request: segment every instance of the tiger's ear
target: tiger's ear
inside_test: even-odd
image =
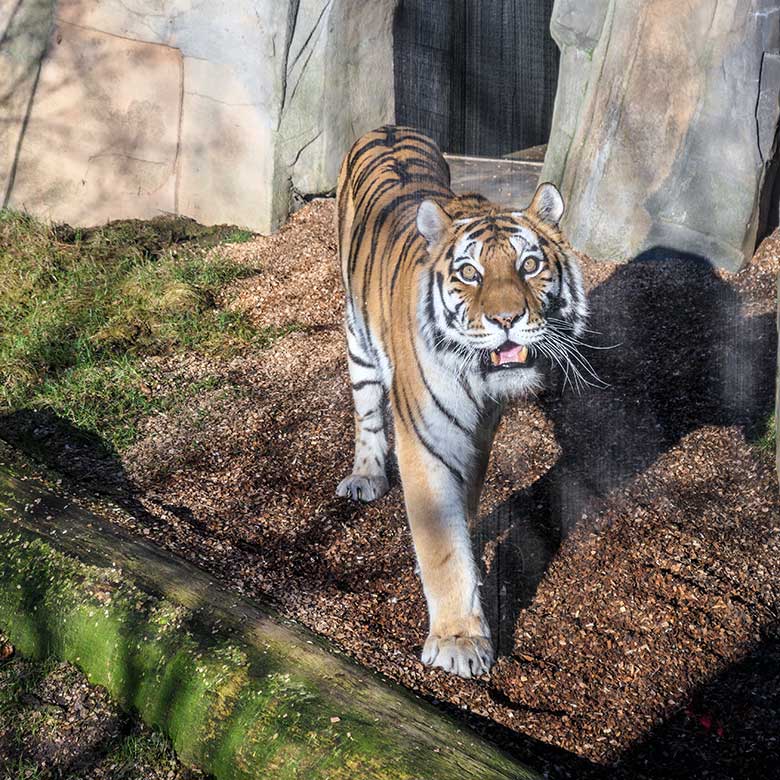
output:
[[[530,204],[526,210],[526,213],[537,218],[541,221],[553,225],[557,225],[564,214],[564,201],[558,189],[552,183],[546,182],[539,185]]]
[[[442,237],[450,225],[451,219],[444,209],[435,202],[431,200],[424,200],[418,208],[416,222],[419,233],[426,239],[429,249],[433,247]]]

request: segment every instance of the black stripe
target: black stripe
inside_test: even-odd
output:
[[[415,157],[404,159],[399,159],[399,152],[404,151],[403,146],[388,149],[374,157],[362,172],[351,181],[353,192],[360,192],[369,178],[379,174],[378,178],[381,178],[381,173],[394,174],[397,179],[389,178],[393,185],[406,186],[413,181],[422,181],[427,179],[448,189],[450,180],[449,170],[444,168],[441,163],[447,164],[441,158],[429,157]],[[406,170],[410,181],[404,182],[398,172],[391,167],[396,163],[402,164],[407,168],[414,167],[423,170]],[[419,152],[417,147],[409,147],[412,151]],[[427,168],[431,173],[424,173]]]
[[[451,464],[447,460],[430,442],[423,434],[416,422],[409,402],[403,389],[394,384],[393,390],[397,396],[400,390],[403,395],[403,401],[406,407],[406,414],[404,415],[410,424],[416,436],[423,446],[431,455],[442,463],[452,474],[460,484],[464,484],[464,479],[460,472]],[[403,411],[399,404],[398,411]],[[425,420],[420,413],[421,419]]]
[[[432,275],[429,275],[428,282],[428,286],[425,303],[425,309],[430,322],[435,325],[436,320],[434,304],[433,303],[433,290],[434,280]]]
[[[465,392],[469,400],[477,411],[479,412],[481,408],[479,403],[473,395],[467,381],[465,376],[461,378],[461,385]]]
[[[465,480],[463,476],[458,469],[446,460],[442,454],[438,452],[428,440],[423,436],[414,419],[409,418],[416,435],[425,448],[430,454],[441,462],[450,472],[455,478],[459,484],[463,484]]]
[[[371,250],[368,258],[368,262],[364,271],[363,290],[363,310],[365,315],[367,309],[367,292],[373,267],[376,260],[376,247],[379,236],[389,216],[400,213],[406,203],[415,202],[429,196],[441,196],[440,192],[433,190],[422,189],[408,193],[404,193],[387,204],[375,215],[370,245]]]
[[[428,383],[424,375],[422,377],[426,389],[430,395],[439,411],[445,416],[448,421],[469,437],[473,436],[473,432],[468,429],[462,424],[445,408]]]
[[[431,346],[435,351],[440,352],[444,351],[455,352],[458,345],[443,331],[435,324],[432,295],[433,297],[433,279],[431,278],[429,282],[425,305],[426,311],[430,320],[433,324],[431,336],[432,340]],[[467,378],[464,375],[461,379],[461,385],[469,400],[477,411],[480,409],[480,405],[473,395],[469,386]]]
[[[443,414],[448,421],[470,437],[474,434],[463,426],[445,407],[429,384],[426,377],[419,355],[415,341],[412,341],[412,351],[423,385],[441,414]],[[408,320],[406,325],[411,329],[415,329],[415,324],[411,319],[411,315],[407,313]]]
[[[422,251],[422,238],[417,234],[416,230],[410,230],[412,224],[416,222],[416,216],[412,219],[408,220],[409,224],[402,229],[405,236],[399,255],[398,260],[395,265],[391,279],[390,292],[391,297],[396,285],[399,274],[404,264],[404,260],[411,255],[413,245],[417,240],[421,244],[420,248]]]
[[[361,204],[360,209],[363,216],[360,220],[357,231],[354,231],[351,240],[349,262],[350,270],[353,274],[356,267],[358,257],[369,221],[369,217],[375,206],[375,202],[379,200],[385,193],[393,188],[394,184],[391,180],[383,183],[381,179],[377,179],[376,188],[372,193],[371,187],[367,188],[365,192],[361,197]],[[369,205],[363,206],[363,198],[369,198]],[[358,207],[356,204],[356,212]]]
[[[558,283],[558,295],[562,294],[563,288],[563,265],[560,261],[556,263],[557,267]]]
[[[353,391],[358,391],[369,385],[381,385],[381,382],[374,380],[363,380],[356,383],[352,383],[352,387]]]
[[[447,324],[451,328],[455,322],[456,318],[456,314],[447,308],[444,299],[444,292],[443,290],[444,280],[442,272],[436,272],[436,284],[438,288],[439,295]]]
[[[350,164],[348,167],[348,172],[350,173],[359,160],[369,151],[379,146],[383,146],[386,147],[386,139],[382,138],[376,138],[369,140],[364,140],[362,144],[356,150],[353,146],[353,151],[350,158]],[[361,143],[359,140],[356,145]]]
[[[475,232],[469,232],[469,238],[475,241],[479,240],[485,233],[490,232],[494,229],[494,226],[489,224],[480,228]]]
[[[376,367],[371,363],[367,362],[363,359],[355,355],[348,346],[348,350],[347,348],[349,358],[355,363],[361,367],[375,369]]]

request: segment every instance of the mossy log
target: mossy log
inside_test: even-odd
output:
[[[328,643],[266,608],[220,588],[208,575],[141,539],[131,538],[71,497],[0,465],[0,626],[23,654],[61,657],[78,665],[93,683],[104,685],[117,701],[169,735],[181,759],[214,775],[218,780],[294,778],[341,780],[447,780],[465,778],[500,780],[537,777],[484,740],[402,688],[388,684],[335,651]]]

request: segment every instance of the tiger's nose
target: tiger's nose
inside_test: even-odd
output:
[[[490,321],[497,324],[501,327],[508,330],[519,317],[520,315],[516,313],[508,313],[503,313],[486,315],[486,318]]]

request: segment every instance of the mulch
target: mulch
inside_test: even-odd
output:
[[[780,499],[772,455],[759,447],[772,408],[777,344],[774,309],[780,237],[766,239],[751,264],[738,274],[715,271],[707,263],[680,259],[619,264],[584,261],[591,310],[588,359],[605,385],[574,392],[557,369],[539,397],[514,405],[500,425],[474,542],[485,572],[484,598],[501,655],[489,678],[467,681],[424,668],[417,658],[425,637],[426,617],[399,485],[374,505],[356,505],[334,495],[335,486],[351,468],[352,416],[341,323],[343,313],[333,230],[334,203],[324,200],[308,204],[277,234],[225,249],[261,270],[224,292],[222,304],[247,311],[258,326],[300,325],[270,350],[223,360],[193,356],[149,360],[152,392],[164,392],[208,376],[216,381],[184,411],[146,419],[141,440],[110,463],[76,443],[49,446],[59,467],[105,486],[108,479],[129,511],[125,526],[209,570],[241,593],[269,597],[284,614],[320,632],[358,661],[470,718],[471,723],[511,751],[547,762],[551,776],[754,778],[774,776],[780,706],[780,641],[777,630]]]

